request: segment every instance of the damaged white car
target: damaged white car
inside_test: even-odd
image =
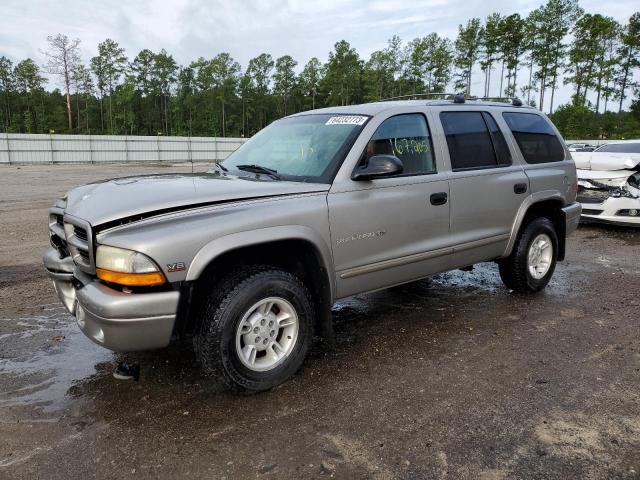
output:
[[[582,205],[582,221],[608,223],[626,226],[640,226],[640,140],[631,140],[605,144],[592,152],[577,152],[572,154],[576,164],[578,177],[578,200]]]

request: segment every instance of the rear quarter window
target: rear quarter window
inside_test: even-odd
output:
[[[565,157],[564,149],[554,130],[546,119],[539,115],[528,113],[504,112],[503,117],[511,131],[526,162],[530,164],[536,164],[563,161]]]

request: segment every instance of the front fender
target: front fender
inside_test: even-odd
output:
[[[187,273],[186,280],[191,281],[198,279],[207,266],[216,258],[225,253],[241,248],[281,240],[305,240],[312,244],[317,250],[320,255],[323,264],[328,273],[331,291],[331,298],[334,298],[335,287],[334,282],[335,278],[331,251],[326,242],[319,233],[310,227],[299,225],[282,225],[234,233],[217,238],[206,244],[198,251],[190,265]]]

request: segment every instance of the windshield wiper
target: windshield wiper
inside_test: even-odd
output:
[[[216,169],[216,173],[220,174],[221,170],[224,174],[225,173],[229,171],[226,167],[219,163],[213,163],[213,168]]]
[[[254,173],[260,173],[268,175],[277,180],[281,180],[281,178],[278,174],[276,170],[272,169],[262,166],[254,164],[248,164],[244,165],[236,165],[237,169]]]

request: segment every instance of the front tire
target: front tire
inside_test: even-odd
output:
[[[200,328],[194,339],[196,353],[206,375],[214,378],[233,390],[244,392],[256,392],[270,389],[284,382],[298,370],[303,362],[311,342],[314,322],[314,309],[310,293],[302,281],[289,272],[269,267],[256,266],[230,276],[213,286],[212,290],[205,300],[199,319]]]
[[[558,239],[553,223],[547,218],[539,217],[531,220],[520,232],[510,256],[498,262],[500,275],[503,282],[508,288],[518,293],[533,293],[544,289],[553,275],[557,261]]]

